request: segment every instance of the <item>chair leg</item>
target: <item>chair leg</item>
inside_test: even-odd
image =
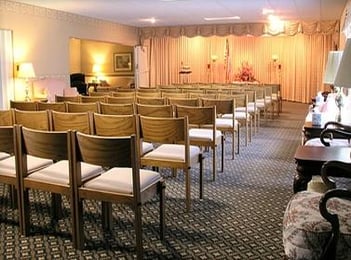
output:
[[[190,188],[191,182],[191,178],[189,168],[186,168],[184,172],[185,176],[185,182],[186,188],[185,186],[186,206],[186,211],[189,212],[191,208],[191,186]]]
[[[102,223],[103,229],[108,230],[112,230],[112,225],[113,227],[112,221],[113,223],[112,216],[112,204],[111,202],[107,202],[103,201],[101,202],[102,210]]]
[[[136,243],[137,259],[143,259],[143,250],[142,231],[142,219],[141,204],[137,204],[139,205],[135,205],[135,222],[134,220],[136,239]]]
[[[235,137],[235,130],[233,130],[232,133],[232,160],[236,159],[235,158],[235,140],[236,142]]]
[[[199,198],[202,199],[203,199],[203,157],[201,153],[199,156],[199,163],[200,161],[199,170]]]
[[[62,218],[63,217],[62,204],[62,198],[61,194],[53,193],[51,193],[51,209],[52,219],[55,221]]]
[[[163,242],[165,235],[165,190],[166,186],[164,181],[162,180],[160,183],[160,209],[159,207],[160,213],[160,240],[162,240]]]
[[[10,204],[13,209],[18,208],[19,204],[18,205],[17,191],[14,185],[10,185],[10,200],[11,204]]]
[[[22,233],[24,236],[28,236],[30,231],[30,208],[29,195],[29,191],[30,190],[26,189],[22,191],[22,193],[20,203],[21,203],[20,210],[20,216],[22,224],[22,228],[21,229]]]
[[[224,142],[224,137],[222,134],[221,141],[221,149],[222,147],[221,152],[221,172],[223,172],[224,168],[224,149],[225,151]]]
[[[212,160],[213,158],[212,167],[212,171],[213,173],[212,180],[215,181],[216,175],[217,166],[216,163],[216,146],[215,144],[213,148],[212,146],[212,158],[213,156]]]
[[[84,242],[85,238],[84,233],[84,229],[83,210],[83,200],[78,200],[76,203],[76,232],[77,236],[76,247],[77,249],[82,250],[84,247]]]

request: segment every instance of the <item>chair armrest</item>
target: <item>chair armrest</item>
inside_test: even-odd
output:
[[[321,214],[327,221],[331,223],[332,228],[332,232],[331,236],[324,247],[324,250],[321,259],[335,259],[336,253],[336,248],[340,233],[339,220],[338,216],[339,215],[330,213],[327,208],[327,203],[329,199],[337,197],[337,198],[341,198],[351,200],[351,191],[346,189],[333,189],[328,191],[321,197],[319,205],[319,209]]]
[[[326,129],[332,127],[338,129],[344,130],[350,132],[351,132],[351,126],[345,125],[339,122],[334,121],[330,121],[328,122],[324,125],[324,129]]]
[[[323,130],[322,131],[320,135],[320,139],[324,146],[330,146],[330,142],[325,141],[326,136],[327,137],[331,139],[332,139],[334,135],[337,135],[342,137],[343,138],[350,140],[351,138],[351,131],[349,131],[345,129],[339,128],[341,129],[333,128],[327,128]]]
[[[328,188],[329,189],[334,189],[335,187],[335,183],[331,178],[330,180],[329,176],[338,177],[351,178],[351,163],[347,163],[339,161],[328,161],[323,164],[323,165],[321,169],[321,177],[323,181]]]

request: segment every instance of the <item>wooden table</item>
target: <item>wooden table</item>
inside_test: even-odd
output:
[[[327,161],[335,160],[344,162],[351,163],[351,147],[326,147],[304,146],[299,146],[296,151],[294,157],[297,165],[296,170],[296,174],[294,177],[294,182],[293,187],[294,193],[307,189],[307,183],[311,180],[313,175],[319,175],[323,164]]]

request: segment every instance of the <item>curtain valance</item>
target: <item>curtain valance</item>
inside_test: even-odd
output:
[[[184,26],[158,27],[149,27],[139,28],[139,35],[141,42],[146,39],[158,37],[178,37],[183,36],[190,37],[201,36],[205,37],[216,36],[223,36],[232,35],[239,36],[250,35],[254,36],[273,35],[285,35],[292,36],[298,33],[303,33],[308,35],[317,34],[330,34],[339,33],[339,21],[314,21],[310,22],[285,22],[282,27],[274,27],[264,23],[231,24],[202,25]]]

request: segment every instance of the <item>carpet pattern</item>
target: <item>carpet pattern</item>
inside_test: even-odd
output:
[[[176,178],[172,178],[170,170],[161,170],[166,179],[166,234],[164,243],[159,240],[158,225],[158,201],[154,200],[143,207],[143,235],[145,259],[284,259],[282,241],[282,220],[285,208],[292,193],[293,176],[295,172],[294,153],[301,140],[301,130],[308,105],[284,101],[283,112],[279,118],[263,120],[261,127],[247,147],[243,145],[235,159],[231,160],[230,145],[226,146],[224,172],[217,172],[216,181],[211,181],[211,156],[206,155],[205,163],[204,199],[198,199],[198,169],[192,169],[192,211],[185,213],[185,187],[184,176],[180,172]],[[133,212],[127,207],[114,204],[114,227],[112,232],[103,231],[101,227],[99,201],[85,201],[84,208],[86,247],[81,251],[73,249],[70,237],[70,215],[68,202],[64,199],[64,218],[57,223],[52,223],[50,216],[49,194],[36,191],[30,193],[31,209],[31,236],[25,237],[19,234],[17,210],[11,208],[9,201],[9,188],[0,183],[0,228],[1,236],[0,259],[136,259],[134,248]]]

